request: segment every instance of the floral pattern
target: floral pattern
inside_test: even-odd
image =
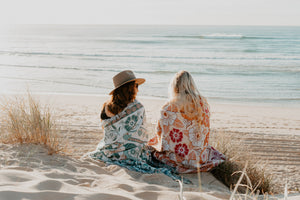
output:
[[[199,167],[201,171],[207,171],[225,161],[225,156],[221,153],[209,145],[208,142],[210,131],[210,122],[209,124],[210,114],[209,109],[207,104],[200,104],[202,108],[203,112],[201,116],[190,116],[177,110],[175,105],[169,102],[162,109],[160,118],[157,124],[157,130],[155,136],[149,141],[148,145],[154,147],[153,157],[158,160],[170,166],[175,168],[178,173],[192,173],[197,172]]]
[[[138,120],[138,117],[135,115],[131,115],[133,116],[128,116],[127,120],[125,122],[125,129],[128,131],[130,131],[135,128]]]
[[[179,144],[175,146],[175,153],[180,156],[183,157],[188,154],[189,150],[186,144]]]
[[[176,119],[176,115],[175,113],[163,110],[161,113],[162,119],[161,118],[162,124],[166,125],[170,125],[173,124],[175,119]]]
[[[130,104],[120,113],[111,118],[102,121],[102,127],[104,130],[104,137],[98,145],[95,151],[88,153],[89,156],[94,159],[103,161],[109,164],[114,164],[132,170],[144,173],[163,173],[174,179],[179,179],[181,178],[173,173],[174,169],[167,165],[162,164],[158,167],[153,164],[151,157],[151,153],[146,146],[148,140],[148,136],[145,125],[145,108],[136,100]],[[183,180],[188,184],[189,180]]]
[[[115,130],[116,131],[114,126],[109,126],[111,127],[107,128],[107,131],[104,138],[104,141],[108,144],[114,143],[118,138],[118,135],[115,134]]]
[[[170,137],[173,142],[177,142],[177,143],[181,141],[182,141],[183,136],[182,132],[179,131],[181,130],[175,129],[174,129],[170,131]]]
[[[199,133],[198,135],[198,130],[195,128],[191,128],[189,131],[189,138],[192,143],[192,145],[196,147],[200,147],[202,146],[204,141],[201,139],[203,139],[200,135]],[[201,127],[201,132],[204,133],[204,129],[202,128]]]
[[[131,158],[137,161],[141,161],[148,158],[144,157],[143,151],[145,144],[148,140],[146,129],[144,123],[144,118],[145,112],[144,108],[138,101],[134,101],[134,102],[130,104],[120,113],[111,118],[102,121],[102,127],[104,130],[104,138],[98,145],[96,151],[90,153],[91,158],[102,160],[108,162],[108,161],[112,162],[116,160],[123,159]]]

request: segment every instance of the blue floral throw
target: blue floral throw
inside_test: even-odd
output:
[[[175,170],[162,163],[156,163],[151,160],[151,152],[147,149],[146,145],[148,141],[148,135],[146,130],[145,117],[145,110],[142,104],[136,100],[131,103],[120,113],[108,119],[102,121],[102,127],[104,130],[104,137],[98,145],[96,150],[89,153],[89,156],[94,159],[103,161],[108,164],[113,164],[118,165],[127,169],[144,173],[163,173],[175,180],[181,178],[171,171]],[[189,182],[186,179],[185,182]]]

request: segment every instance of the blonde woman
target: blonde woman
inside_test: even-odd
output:
[[[161,116],[158,122],[156,134],[147,144],[155,149],[152,155],[155,159],[175,168],[178,173],[192,173],[197,172],[197,168],[200,168],[200,171],[207,171],[221,163],[225,160],[225,156],[216,150],[208,144],[210,129],[210,115],[209,106],[206,99],[202,96],[200,94],[190,73],[186,71],[179,71],[174,77],[170,84],[169,93],[169,101],[161,108]]]

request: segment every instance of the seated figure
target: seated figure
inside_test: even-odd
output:
[[[152,153],[153,158],[170,166],[176,169],[176,172],[181,173],[194,173],[198,171],[207,171],[225,161],[225,156],[208,144],[210,129],[210,114],[208,102],[199,92],[190,73],[183,71],[179,71],[170,83],[169,93],[170,97],[168,102],[162,107],[160,119],[157,124],[157,128],[155,136],[147,144],[155,149]]]
[[[173,173],[169,166],[165,165],[159,165],[152,162],[151,153],[148,148],[147,143],[149,139],[146,127],[145,110],[144,106],[136,99],[136,93],[137,95],[139,85],[145,82],[146,79],[136,78],[133,72],[128,70],[118,73],[113,79],[115,89],[109,94],[112,95],[111,99],[104,103],[101,114],[101,124],[104,131],[104,137],[98,145],[95,151],[88,153],[91,158],[102,161],[108,164],[114,164],[132,170],[144,173],[163,173],[174,179],[181,179]]]

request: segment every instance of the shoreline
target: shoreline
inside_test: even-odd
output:
[[[284,102],[284,100],[275,100],[269,99],[267,100],[276,101],[278,102],[263,102],[258,100],[248,101],[244,101],[232,99],[228,100],[220,100],[220,98],[207,98],[208,102],[211,104],[219,104],[230,105],[249,106],[270,107],[294,108],[300,108],[300,99],[299,102]],[[44,95],[55,96],[81,96],[100,97],[105,97],[109,98],[110,95],[106,94],[83,93],[75,93],[53,92],[34,92],[30,91],[31,94],[36,95],[41,95],[46,96]],[[137,98],[146,99],[150,99],[166,101],[169,97],[161,97],[142,95],[144,96],[138,95],[137,94]],[[2,94],[0,90],[0,97],[2,96],[27,95],[27,92],[3,92]]]

